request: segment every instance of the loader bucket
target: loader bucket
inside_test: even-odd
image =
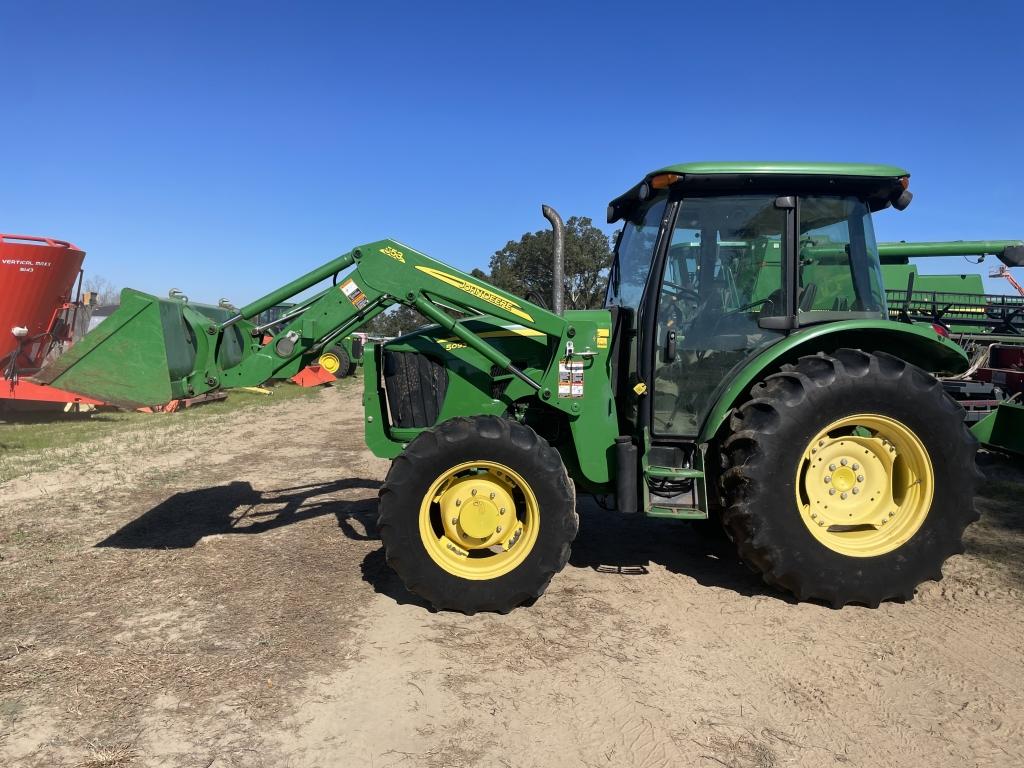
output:
[[[197,355],[196,330],[188,315],[194,315],[182,301],[167,300],[129,289],[122,291],[120,307],[60,357],[33,377],[34,381],[85,395],[126,408],[160,405],[177,398],[188,396],[188,384],[184,379],[193,373]]]

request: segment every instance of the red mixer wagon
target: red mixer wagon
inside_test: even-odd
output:
[[[42,367],[50,356],[71,342],[76,319],[81,307],[80,297],[82,268],[85,253],[69,242],[45,237],[0,234],[0,406],[6,401],[100,405],[101,401],[53,387],[38,385],[27,379]]]

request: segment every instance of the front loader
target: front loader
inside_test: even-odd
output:
[[[365,351],[365,440],[374,454],[394,460],[379,496],[380,530],[388,561],[410,589],[441,609],[506,611],[538,597],[566,562],[578,527],[576,491],[614,496],[620,513],[723,524],[743,560],[773,586],[836,606],[910,598],[923,580],[940,578],[943,562],[962,548],[962,531],[974,519],[975,441],[965,427],[961,410],[927,371],[961,372],[968,365],[963,350],[929,325],[890,320],[871,214],[909,205],[908,172],[891,166],[793,163],[690,163],[654,171],[609,205],[608,222],[621,222],[604,309],[560,312],[559,291],[550,312],[390,239],[359,246],[219,321],[183,303],[125,290],[121,309],[40,376],[44,382],[132,406],[291,376],[331,345],[397,302],[413,308],[434,324]],[[254,322],[259,313],[327,280],[331,283],[269,325]]]

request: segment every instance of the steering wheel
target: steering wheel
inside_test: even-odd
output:
[[[666,297],[667,301],[662,302],[660,314],[662,324],[667,327],[672,326],[678,331],[682,331],[684,323],[693,319],[699,306],[699,295],[697,290],[663,279],[663,294],[674,294]]]

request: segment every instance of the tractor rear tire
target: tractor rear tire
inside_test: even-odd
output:
[[[973,500],[981,475],[975,464],[977,442],[965,425],[962,410],[944,391],[939,381],[922,370],[888,354],[840,348],[836,353],[804,357],[752,387],[750,399],[733,412],[722,448],[725,468],[719,483],[725,505],[723,519],[742,559],[769,584],[791,592],[800,600],[819,600],[837,608],[853,603],[875,607],[888,599],[909,600],[923,580],[941,580],[943,563],[952,555],[963,552],[962,536],[967,526],[978,519]]]
[[[527,426],[497,416],[452,419],[419,434],[393,462],[379,495],[379,529],[387,561],[410,591],[422,597],[439,610],[452,610],[470,614],[483,611],[504,613],[541,595],[554,575],[566,565],[578,527],[574,488],[557,451]]]

